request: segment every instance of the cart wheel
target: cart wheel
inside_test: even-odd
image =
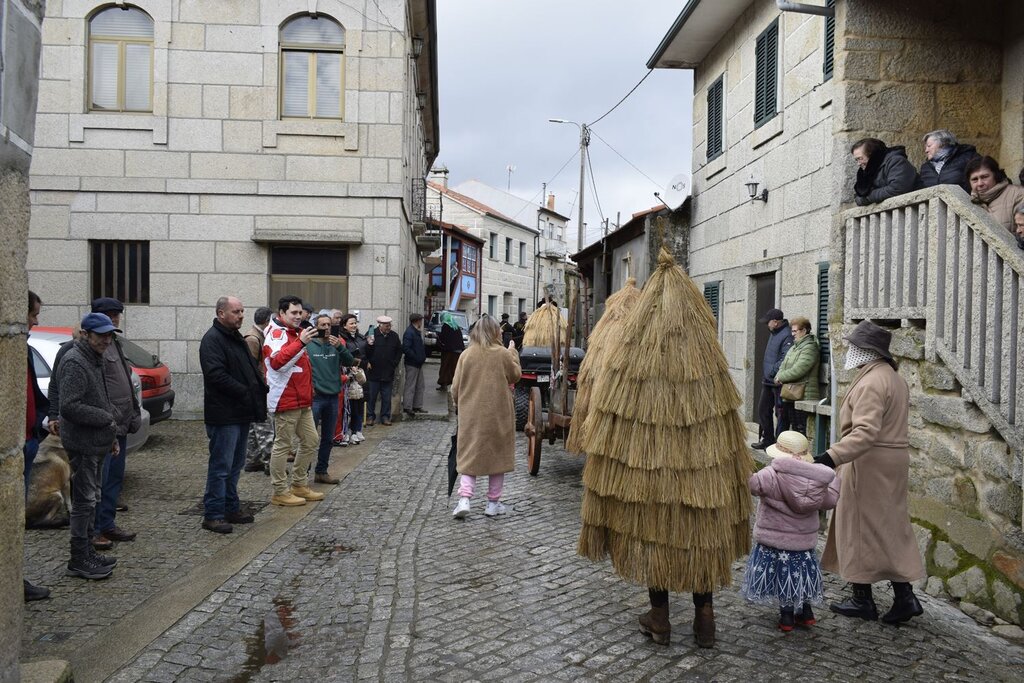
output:
[[[530,390],[530,395],[527,424],[533,428],[527,431],[527,461],[529,473],[534,476],[538,475],[541,458],[541,447],[544,434],[543,429],[543,413],[541,391],[537,386]]]

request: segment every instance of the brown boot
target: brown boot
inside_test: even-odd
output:
[[[653,607],[646,613],[639,616],[639,623],[640,631],[651,638],[655,643],[663,645],[668,645],[670,641],[671,627],[669,620],[669,609],[667,605],[663,607]]]
[[[715,642],[715,625],[713,608],[712,604],[708,603],[696,609],[693,628],[697,645],[702,648],[710,648],[714,646]]]

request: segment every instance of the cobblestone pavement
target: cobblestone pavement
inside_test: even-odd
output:
[[[715,595],[719,644],[712,650],[697,650],[688,629],[693,610],[688,595],[671,596],[675,632],[670,647],[655,646],[637,632],[636,615],[646,608],[646,590],[620,581],[606,565],[596,565],[575,556],[582,461],[548,446],[539,477],[525,475],[519,443],[520,470],[507,478],[505,500],[512,508],[507,517],[484,518],[480,489],[468,520],[453,521],[444,491],[449,424],[437,420],[395,426],[365,462],[307,516],[114,675],[114,681],[379,681],[774,680],[787,673],[807,680],[1022,680],[1024,650],[988,632],[951,605],[924,596],[925,616],[901,628],[835,617],[822,608],[817,626],[782,635],[775,627],[775,611],[746,605],[732,588]],[[835,599],[844,588],[833,576],[826,592]],[[891,593],[879,596],[886,610]]]

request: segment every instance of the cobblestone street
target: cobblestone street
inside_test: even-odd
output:
[[[484,518],[481,486],[467,521],[452,521],[445,486],[450,424],[439,419],[368,429],[367,457],[328,497],[224,580],[110,677],[114,681],[440,680],[444,681],[649,680],[774,680],[787,672],[808,680],[1022,680],[1024,650],[987,631],[948,603],[922,596],[926,616],[903,628],[843,619],[820,609],[818,626],[783,635],[775,628],[776,612],[746,605],[732,588],[715,595],[719,645],[712,650],[697,650],[688,629],[693,610],[687,595],[672,595],[673,640],[669,648],[653,645],[636,630],[636,615],[646,608],[646,590],[623,583],[605,566],[575,556],[582,461],[546,444],[539,477],[528,477],[523,466],[506,480],[507,517]],[[60,577],[67,532],[30,532],[28,569],[54,588],[54,599],[27,606],[25,645],[29,657],[70,657],[125,617],[144,610],[166,586],[191,571],[199,575],[208,559],[288,511],[264,507],[251,530],[225,537],[198,531],[198,518],[176,514],[196,501],[202,486],[204,444],[200,423],[171,423],[130,467],[129,520],[146,520],[138,542],[125,545],[114,579],[93,584]],[[242,499],[266,501],[268,484],[260,474],[243,474]],[[832,576],[826,591],[838,597],[844,585]],[[880,596],[880,609],[887,609],[891,595],[887,589]],[[160,445],[161,461],[147,454]]]

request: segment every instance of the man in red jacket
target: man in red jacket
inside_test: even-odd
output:
[[[309,472],[319,441],[312,413],[313,388],[311,366],[305,347],[317,332],[314,327],[299,328],[303,313],[302,300],[295,296],[286,296],[279,299],[277,315],[272,318],[267,328],[263,348],[263,359],[269,391],[267,398],[268,411],[274,415],[275,438],[270,460],[270,470],[273,492],[271,504],[283,506],[296,506],[323,499],[324,495],[308,487]],[[287,460],[295,436],[300,441],[289,482]]]

